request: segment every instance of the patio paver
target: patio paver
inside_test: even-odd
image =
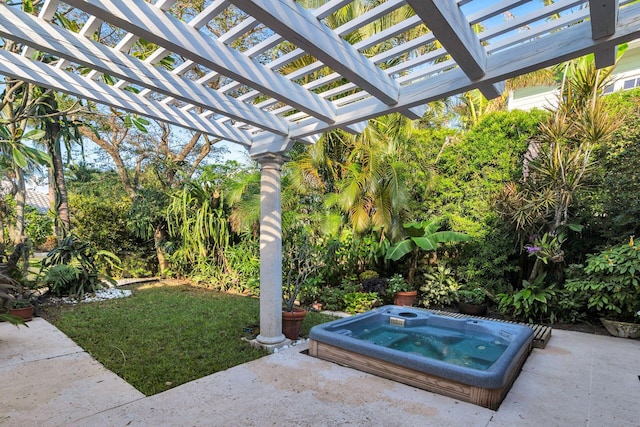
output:
[[[54,327],[42,319],[35,319],[27,330],[0,323],[0,384],[4,385],[0,399],[0,426],[11,426],[25,418],[29,425],[59,426],[264,426],[269,425],[332,426],[343,425],[398,426],[640,426],[640,407],[637,403],[640,392],[640,341],[566,331],[556,329],[546,349],[534,349],[514,385],[497,412],[312,358],[301,353],[305,345],[297,346],[174,388],[153,396],[145,397],[90,357]],[[7,394],[5,386],[10,379],[20,377],[27,381],[17,390]]]

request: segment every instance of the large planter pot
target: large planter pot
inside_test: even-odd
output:
[[[640,338],[640,324],[635,323],[631,323],[618,321],[601,318],[601,322],[610,334],[617,337],[626,338]]]
[[[402,291],[396,293],[394,299],[394,304],[400,306],[413,306],[415,301],[417,297],[417,291]]]
[[[282,313],[282,331],[286,338],[293,340],[298,340],[300,336],[300,332],[302,323],[306,315],[306,310],[299,308],[294,308],[292,312],[284,311]]]
[[[487,310],[487,304],[482,304],[480,305],[461,302],[458,304],[459,312],[464,314],[478,316],[482,316],[486,314]]]
[[[29,307],[11,308],[8,310],[9,314],[18,317],[22,318],[25,322],[30,321],[32,320],[34,312],[34,307],[32,306],[27,306]]]

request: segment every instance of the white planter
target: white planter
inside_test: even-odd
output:
[[[640,338],[640,324],[634,323],[623,322],[601,318],[601,322],[610,334],[617,337],[626,338]]]

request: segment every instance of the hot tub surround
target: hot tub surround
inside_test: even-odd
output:
[[[384,306],[366,313],[316,326],[311,330],[309,354],[327,360],[420,388],[439,393],[493,409],[497,408],[515,380],[531,349],[533,331],[530,327],[482,319],[462,318],[458,319],[434,314],[426,310],[395,306]],[[445,360],[453,355],[452,361]]]

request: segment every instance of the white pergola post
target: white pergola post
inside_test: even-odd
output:
[[[287,341],[282,332],[282,235],[281,212],[281,167],[287,158],[281,154],[266,153],[253,157],[261,165],[260,220],[260,333],[256,339],[259,344],[265,346],[277,346]]]

